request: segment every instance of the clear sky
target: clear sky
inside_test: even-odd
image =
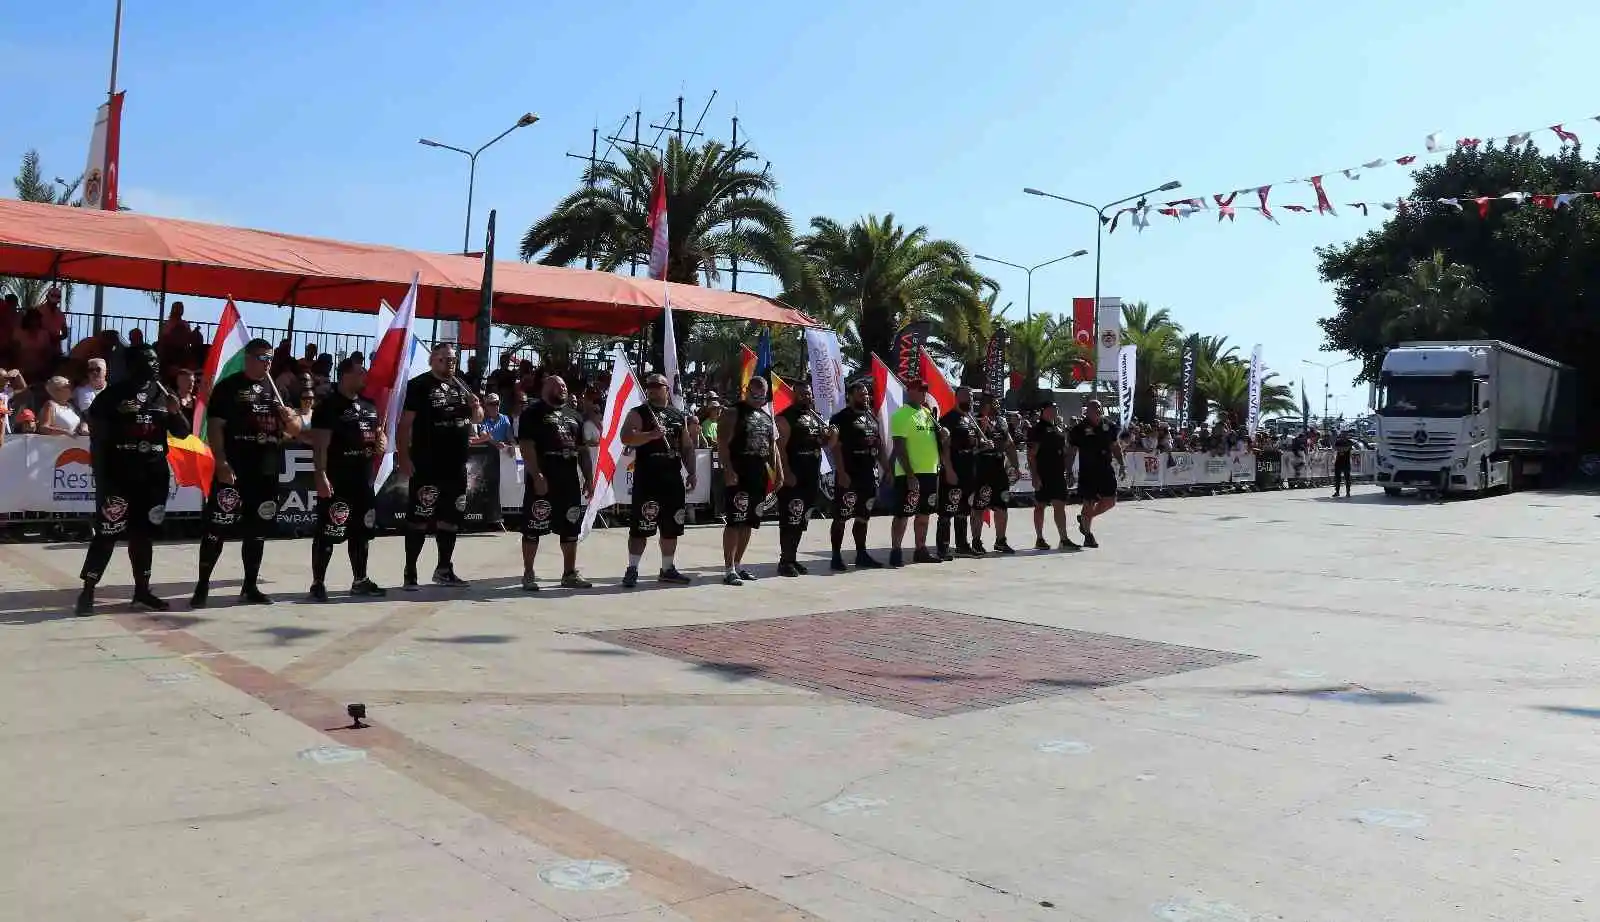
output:
[[[504,247],[575,184],[592,125],[609,131],[638,106],[658,125],[682,91],[692,124],[713,89],[718,95],[702,127],[726,137],[732,114],[781,182],[781,200],[800,230],[814,214],[842,220],[885,211],[987,255],[1031,265],[1094,243],[1088,212],[1020,193],[1024,185],[1105,202],[1178,178],[1186,195],[1210,194],[1420,152],[1424,135],[1439,129],[1446,137],[1502,135],[1561,122],[1600,143],[1600,103],[1583,90],[1594,73],[1583,43],[1600,29],[1600,6],[1568,0],[1525,6],[1482,0],[1441,3],[1159,2],[965,2],[753,4],[747,2],[456,4],[414,2],[227,4],[194,0],[129,0],[125,11],[119,86],[127,90],[122,163],[123,199],[141,212],[443,251],[460,246],[465,193],[466,159],[416,144],[420,135],[474,148],[531,109],[542,121],[509,137],[479,161],[477,216],[497,207]],[[1317,280],[1313,246],[1353,238],[1379,221],[1342,208],[1338,217],[1288,217],[1276,227],[1247,212],[1230,226],[1206,215],[1181,223],[1157,216],[1141,236],[1125,225],[1105,241],[1102,293],[1168,308],[1185,328],[1264,348],[1265,363],[1293,381],[1306,376],[1316,413],[1322,373],[1302,361],[1329,362],[1316,319],[1332,311],[1331,290]],[[0,0],[0,150],[8,168],[30,146],[58,176],[81,172],[95,107],[106,92],[114,3],[109,0]],[[1035,276],[1033,309],[1060,312],[1093,289],[1092,256],[1044,269]],[[1328,183],[1333,202],[1392,199],[1410,189],[1406,172],[1393,168]],[[1349,388],[1350,366],[1333,372],[1334,410],[1359,411],[1367,390]],[[1022,274],[995,268],[1015,315],[1024,311]],[[1273,201],[1314,204],[1309,187],[1283,188]],[[124,294],[111,303],[121,313],[150,312],[150,303]],[[371,320],[332,321],[327,329],[368,329]]]

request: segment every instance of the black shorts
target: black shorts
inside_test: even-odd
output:
[[[1352,464],[1349,455],[1342,458],[1335,457],[1333,464],[1333,473],[1350,473],[1352,469]]]
[[[1010,480],[1004,458],[996,457],[992,458],[980,457],[977,463],[973,489],[969,501],[970,509],[977,511],[1005,508],[1010,502]]]
[[[557,472],[546,471],[546,493],[542,496],[537,495],[531,486],[525,484],[522,509],[524,538],[535,539],[554,534],[564,542],[574,542],[578,539],[584,508],[582,491],[576,470]]]
[[[938,479],[939,496],[938,501],[938,513],[942,516],[964,515],[970,513],[972,506],[972,498],[977,486],[976,460],[973,456],[953,456],[953,467],[956,474],[956,482],[952,485],[942,473]]]
[[[458,529],[463,520],[466,504],[466,470],[464,464],[461,468],[436,471],[415,470],[408,486],[408,510],[407,521],[412,525],[433,525],[451,530]]]
[[[1060,471],[1041,474],[1040,478],[1034,481],[1034,502],[1036,506],[1042,506],[1057,502],[1066,502],[1069,498],[1070,492],[1067,486],[1065,471]]]
[[[97,537],[119,538],[130,532],[146,534],[154,534],[163,522],[169,491],[169,468],[164,464],[138,477],[125,476],[119,480],[97,478],[96,509],[93,529]]]
[[[879,486],[876,465],[856,468],[847,471],[850,482],[849,488],[842,488],[835,484],[833,516],[835,520],[859,519],[864,521],[869,518],[877,498]]]
[[[230,485],[214,481],[204,509],[207,535],[224,539],[265,538],[274,530],[279,506],[277,477],[236,477],[235,483]]]
[[[663,539],[676,539],[684,533],[686,518],[686,494],[682,477],[670,476],[656,481],[634,480],[630,519],[630,537],[647,538],[659,535]]]
[[[376,511],[374,488],[369,480],[332,480],[332,496],[325,500],[318,498],[316,535],[324,541],[336,544],[351,538],[363,539],[371,536],[376,526]]]
[[[753,463],[736,461],[734,468],[739,483],[725,488],[727,524],[734,526],[756,528],[760,525],[762,504],[769,498],[767,466],[760,460]]]
[[[896,505],[895,517],[926,516],[935,512],[938,508],[940,484],[940,476],[936,474],[915,474],[895,477]]]
[[[1078,496],[1084,500],[1107,499],[1115,499],[1118,490],[1116,473],[1110,463],[1096,465],[1091,465],[1080,470],[1077,487]]]
[[[819,493],[819,471],[815,470],[796,471],[796,485],[792,487],[785,486],[779,489],[777,495],[777,511],[781,525],[790,528],[804,528],[808,522],[812,511],[816,506]]]

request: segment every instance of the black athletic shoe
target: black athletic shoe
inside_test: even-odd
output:
[[[1074,542],[1069,538],[1062,536],[1058,546],[1059,550],[1072,552],[1082,550],[1081,546]]]
[[[373,597],[382,597],[386,595],[386,590],[378,585],[369,578],[362,578],[354,582],[351,587],[352,596]]]
[[[1016,553],[1006,540],[1001,539],[995,542],[994,549],[998,552],[1004,555],[1012,555]]]
[[[809,569],[804,565],[797,561],[792,564],[801,576],[808,575]]]
[[[135,591],[132,600],[134,606],[157,612],[164,612],[169,610],[171,606],[164,598],[154,595],[149,589]]]
[[[900,568],[904,566],[902,551],[898,549],[893,549],[890,553],[888,563],[888,568]]]
[[[736,571],[725,572],[722,583],[729,586],[742,586],[743,582]]]
[[[574,570],[563,574],[560,583],[561,588],[572,589],[589,589],[593,587],[592,582],[584,579],[578,571]]]
[[[922,548],[915,551],[912,559],[914,563],[918,564],[939,563],[941,559],[926,549]]]
[[[737,567],[735,572],[742,581],[747,582],[752,582],[758,579],[748,570],[742,567]]]
[[[940,562],[951,562],[956,558],[956,554],[952,552],[949,548],[941,548],[935,553]]]
[[[246,587],[241,590],[240,596],[240,600],[246,604],[255,605],[270,605],[274,604],[272,598],[264,593],[256,587]]]
[[[795,564],[787,562],[779,563],[776,571],[778,576],[796,578],[802,575]]]
[[[1099,545],[1094,535],[1089,532],[1085,532],[1083,546],[1087,548],[1098,548]]]
[[[523,575],[520,585],[522,591],[531,593],[540,591],[540,587],[534,574],[529,573]]]
[[[876,569],[883,568],[885,564],[873,558],[869,553],[861,552],[856,554],[855,565],[858,569]]]
[[[986,555],[987,550],[980,540],[974,540],[970,542],[970,547],[967,551],[971,556],[980,557]]]
[[[315,583],[310,586],[309,596],[312,601],[320,603],[324,603],[328,601],[328,594],[324,584],[320,583]]]
[[[420,587],[417,572],[414,570],[406,570],[403,577],[402,591],[413,592],[419,591]]]
[[[95,603],[94,590],[85,587],[80,593],[76,601],[74,608],[74,614],[78,616],[92,615]]]
[[[621,583],[624,588],[633,588],[637,585],[638,579],[638,572],[637,567],[630,566],[625,569]]]
[[[692,577],[686,575],[680,572],[676,567],[660,570],[657,578],[658,582],[680,585],[687,585],[693,582]]]
[[[834,554],[830,562],[830,569],[836,572],[844,572],[849,569],[841,554]]]
[[[1042,551],[1047,551],[1051,549],[1051,546],[1042,536],[1037,538],[1034,547],[1035,550]]]
[[[194,590],[190,600],[190,608],[194,610],[200,610],[208,607],[208,586],[204,585],[200,585]]]
[[[432,579],[433,584],[439,586],[447,588],[465,588],[469,586],[468,582],[458,577],[454,572],[452,567],[440,567],[435,570]]]

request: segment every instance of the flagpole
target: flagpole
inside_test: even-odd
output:
[[[120,51],[120,34],[122,19],[122,0],[117,0],[115,8],[115,18],[109,82],[107,101],[108,108],[113,105],[117,89],[117,81]],[[93,328],[97,334],[102,330],[104,315],[104,285],[95,285],[93,311]],[[108,163],[101,162],[102,183],[104,183]]]

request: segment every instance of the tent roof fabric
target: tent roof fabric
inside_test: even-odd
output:
[[[477,316],[483,267],[481,257],[422,252],[148,216],[0,199],[0,275],[33,277],[193,296],[374,314],[381,299],[398,306],[416,272],[420,275],[418,316],[468,320]],[[494,269],[493,321],[606,334],[631,334],[659,315],[667,297],[675,309],[758,322],[813,326],[816,322],[800,312],[767,297],[593,271],[497,260]]]

